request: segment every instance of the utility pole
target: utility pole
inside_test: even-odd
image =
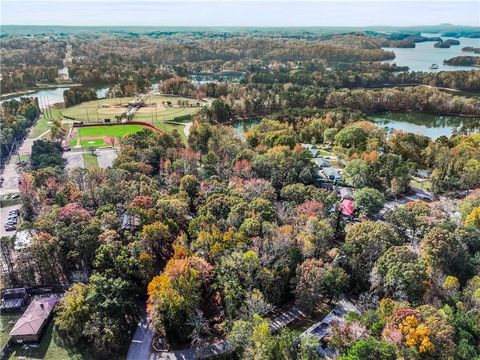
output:
[[[87,117],[87,121],[90,122],[89,118],[88,107],[84,107],[86,108]]]

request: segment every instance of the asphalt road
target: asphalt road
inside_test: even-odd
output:
[[[403,196],[395,200],[389,202],[385,204],[383,209],[380,211],[380,215],[382,215],[389,210],[390,210],[397,206],[403,205],[411,201],[428,199],[433,200],[433,196],[429,193],[422,190],[411,188],[414,192],[413,194],[405,196]]]
[[[117,155],[117,150],[113,149],[107,149],[103,150],[98,150],[96,151],[98,163],[101,168],[107,168],[112,166],[113,165],[113,161],[117,158],[118,154]]]
[[[72,152],[65,152],[64,151],[63,156],[67,161],[66,168],[67,170],[71,170],[78,167],[82,168],[84,167],[84,163],[83,156],[82,152],[70,151]]]

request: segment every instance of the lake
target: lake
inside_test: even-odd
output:
[[[476,54],[468,52],[464,52],[460,49],[467,46],[480,47],[480,39],[477,39],[461,37],[461,38],[456,39],[460,41],[460,45],[455,45],[448,48],[434,48],[434,42],[428,42],[416,43],[416,48],[382,48],[387,51],[394,51],[396,58],[388,62],[403,66],[408,66],[410,71],[418,71],[431,72],[448,71],[480,69],[479,67],[467,66],[451,66],[442,64],[444,60],[457,56],[476,56]],[[441,34],[422,34],[422,36],[429,37],[439,37]],[[437,64],[439,68],[437,69],[432,69],[428,68],[433,64]],[[443,41],[450,38],[442,37]]]
[[[423,113],[389,112],[366,117],[371,121],[382,127],[390,129],[396,129],[427,136],[433,139],[443,136],[451,137],[454,129],[461,126],[466,122],[472,120],[469,118],[450,116],[442,116]],[[232,125],[236,134],[243,137],[246,131],[252,127],[260,123],[261,119],[257,118],[247,119],[249,120],[237,121]]]
[[[404,131],[428,136],[433,139],[435,139],[443,135],[449,137],[452,133],[454,129],[460,126],[471,119],[452,116],[443,116],[420,113],[389,112],[381,114],[368,116],[368,119],[380,126],[391,129],[395,129],[404,130]]]
[[[54,88],[47,88],[43,89],[30,93],[23,94],[6,97],[0,101],[0,103],[5,101],[14,99],[18,100],[22,97],[39,97],[39,103],[41,109],[45,108],[47,106],[52,105],[56,103],[64,103],[63,94],[64,91],[70,89],[70,87],[58,87]],[[109,90],[109,86],[102,86],[100,87],[91,87],[95,89],[98,98],[104,98]]]

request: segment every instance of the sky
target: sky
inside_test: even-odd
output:
[[[374,1],[348,0],[333,1],[329,0],[260,0],[175,0],[145,0],[141,1],[113,0],[0,0],[1,8],[1,25],[18,24],[22,25],[125,26],[141,25],[146,26],[382,26],[386,25],[395,26],[434,25],[445,23],[460,25],[480,26],[480,1],[430,0],[411,1],[407,0],[378,0]]]

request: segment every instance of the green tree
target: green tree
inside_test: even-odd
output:
[[[395,347],[393,344],[380,340],[373,338],[369,338],[366,340],[360,340],[354,343],[353,345],[346,354],[340,357],[341,360],[395,360],[397,359]]]
[[[347,231],[346,240],[341,249],[341,253],[345,256],[345,259],[348,270],[358,287],[363,288],[367,286],[369,281],[369,276],[375,262],[392,246],[402,244],[398,235],[392,227],[385,223],[368,221],[364,221],[354,225]]]
[[[341,130],[335,136],[335,143],[345,149],[362,152],[366,149],[366,145],[368,137],[367,132],[363,128],[356,126],[348,126]]]
[[[392,246],[376,261],[375,266],[380,276],[386,294],[394,299],[402,300],[406,298],[410,301],[419,301],[425,289],[425,283],[428,279],[426,271],[426,266],[421,258],[406,246]]]
[[[312,312],[321,300],[333,300],[338,298],[348,287],[348,276],[343,269],[325,263],[321,260],[313,259],[308,259],[297,267],[297,277],[295,281],[295,293],[297,301],[307,312]]]
[[[429,267],[430,273],[436,270],[440,270],[448,274],[459,275],[459,271],[465,269],[466,252],[465,245],[452,233],[449,230],[436,226],[426,233],[421,243],[421,250],[422,256]]]
[[[363,188],[355,191],[354,197],[356,208],[363,212],[368,216],[372,216],[378,213],[382,209],[385,202],[385,198],[383,194],[379,191],[375,189],[371,188]]]
[[[372,179],[370,177],[370,168],[368,164],[364,161],[360,159],[353,159],[355,160],[348,161],[345,166],[344,172],[346,180],[353,186],[358,188],[362,188],[371,184]]]

